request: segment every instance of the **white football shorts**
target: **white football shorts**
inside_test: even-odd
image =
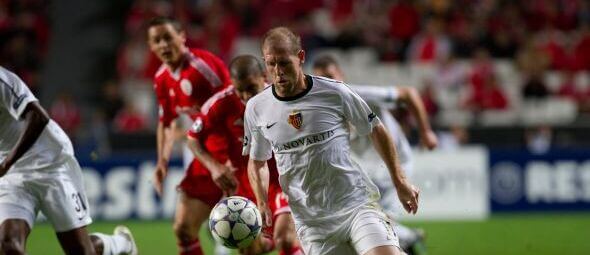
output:
[[[0,178],[0,224],[9,219],[24,219],[32,230],[38,212],[42,211],[56,232],[64,232],[88,225],[92,222],[88,206],[88,201],[84,191],[83,179],[79,163],[72,157],[68,157],[62,164],[52,168],[33,171],[10,173],[10,171],[4,176]]]
[[[298,227],[297,232],[298,236],[301,241],[305,254],[321,255],[325,254],[344,255],[364,254],[374,248],[382,246],[396,246],[399,250],[399,242],[398,237],[393,228],[393,221],[379,209],[368,207],[362,207],[350,219],[335,228],[333,227],[308,227],[303,225]],[[325,229],[334,229],[328,234]]]

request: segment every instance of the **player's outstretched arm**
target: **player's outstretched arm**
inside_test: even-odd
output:
[[[226,165],[216,160],[208,151],[204,149],[199,140],[193,136],[187,135],[187,144],[191,151],[195,157],[200,162],[211,172],[211,176],[216,185],[223,191],[224,195],[233,195],[237,188],[237,180],[233,173],[232,169]]]
[[[157,133],[157,162],[156,169],[154,175],[154,187],[159,195],[163,194],[162,193],[163,187],[163,182],[168,172],[168,164],[172,150],[174,139],[174,131],[176,123],[177,122],[173,121],[166,125],[162,122],[158,122]]]
[[[157,132],[157,142],[158,158],[158,162],[166,163],[166,166],[169,160],[174,142],[174,132],[176,128],[176,121],[171,121],[168,126],[161,122],[158,123]]]
[[[399,95],[399,100],[406,102],[409,106],[412,113],[417,119],[419,127],[419,132],[421,140],[422,145],[428,149],[435,149],[438,143],[437,138],[431,127],[426,110],[425,109],[423,101],[418,92],[415,88],[411,87],[402,87],[397,87]]]
[[[410,213],[415,214],[418,209],[418,200],[419,192],[416,187],[410,184],[406,178],[399,164],[397,153],[396,149],[391,136],[384,126],[380,122],[372,130],[370,137],[375,148],[385,163],[390,173],[394,185],[398,193],[398,197],[406,210]]]
[[[43,131],[50,119],[47,113],[37,101],[28,103],[22,115],[21,115],[25,121],[26,128],[19,138],[16,144],[0,166],[0,177],[6,174],[10,167],[28,151],[36,141]]]
[[[268,227],[272,225],[272,215],[268,203],[269,172],[268,166],[266,161],[261,161],[257,160],[249,159],[248,166],[248,173],[249,181],[256,198],[258,205],[263,221],[264,225]]]

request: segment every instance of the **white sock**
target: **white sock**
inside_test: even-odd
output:
[[[131,252],[132,244],[124,237],[117,235],[108,235],[100,233],[92,233],[91,235],[101,239],[103,246],[103,251],[102,255],[117,255],[123,253],[127,253]]]
[[[397,222],[394,226],[394,230],[398,235],[401,244],[402,243],[406,243],[408,244],[414,242],[416,238],[416,235],[414,231],[408,227],[405,226],[398,223]]]

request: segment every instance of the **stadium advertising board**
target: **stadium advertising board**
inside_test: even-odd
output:
[[[411,178],[414,184],[420,188],[420,207],[418,213],[414,216],[402,215],[407,220],[422,220],[426,219],[441,220],[482,220],[487,218],[489,214],[489,203],[487,167],[488,163],[488,154],[486,149],[482,147],[469,147],[455,150],[441,150],[429,152],[417,150],[414,154],[414,170]]]
[[[180,161],[172,161],[169,172],[164,184],[164,193],[162,198],[157,197],[152,184],[152,179],[155,167],[155,158],[135,157],[123,157],[111,158],[99,161],[80,159],[83,170],[86,191],[89,201],[92,217],[96,219],[113,220],[121,220],[130,218],[147,219],[172,218],[177,197],[176,187],[185,174]]]
[[[172,162],[168,176],[164,185],[164,194],[162,198],[157,197],[151,182],[155,165],[155,159],[146,155],[137,156],[131,157],[119,156],[97,161],[86,159],[80,159],[83,170],[87,194],[93,218],[107,220],[119,220],[131,218],[144,219],[172,218],[174,212],[177,195],[176,186],[185,174],[180,160]],[[485,219],[489,213],[489,202],[487,174],[488,154],[484,148],[475,147],[450,151],[416,152],[415,159],[413,181],[421,190],[420,200],[421,206],[417,216],[405,217],[410,220],[417,219]]]
[[[491,207],[494,212],[535,211],[563,211],[590,210],[590,150],[553,151],[543,154],[534,154],[521,150],[490,150],[490,183]]]

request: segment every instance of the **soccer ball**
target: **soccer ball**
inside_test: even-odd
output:
[[[260,234],[262,226],[262,221],[260,213],[254,203],[245,197],[237,196],[232,196],[220,200],[212,210],[209,217],[209,228],[214,238],[228,248],[244,248],[249,246],[256,238]]]

